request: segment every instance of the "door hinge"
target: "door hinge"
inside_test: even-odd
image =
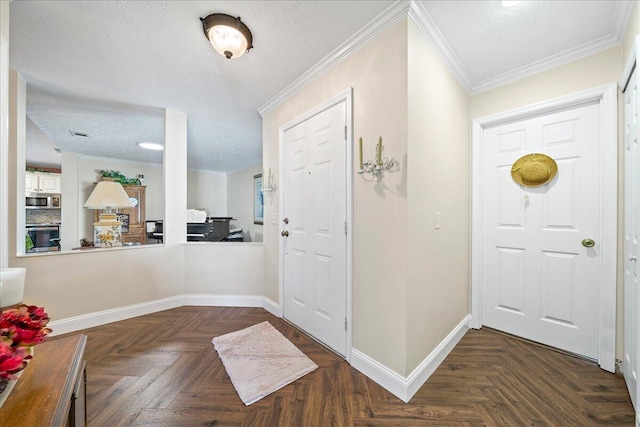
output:
[[[345,220],[344,227],[344,233],[346,237],[347,234],[347,223]]]
[[[347,330],[347,320],[345,316],[344,327],[346,332]]]
[[[347,126],[345,126],[344,129],[344,139],[347,140]]]

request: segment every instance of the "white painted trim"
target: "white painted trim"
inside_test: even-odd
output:
[[[262,308],[263,308],[272,314],[277,317],[281,317],[279,313],[280,313],[280,309],[279,304],[268,298],[263,296],[262,299]]]
[[[617,39],[622,41],[628,26],[631,16],[635,2],[636,1],[618,1],[617,3],[616,12],[612,24],[611,31],[610,29],[611,35]]]
[[[606,36],[588,43],[531,63],[479,82],[475,82],[470,93],[471,96],[476,95],[482,92],[534,75],[600,52],[621,45],[621,41],[611,36]]]
[[[347,257],[346,262],[346,310],[347,324],[345,357],[347,362],[351,363],[351,354],[353,333],[352,329],[353,303],[353,297],[352,293],[353,285],[353,258],[354,230],[353,226],[354,184],[354,152],[355,148],[353,132],[353,88],[349,88],[346,98],[346,124],[347,128],[346,155],[346,217],[347,226],[346,253]]]
[[[619,90],[623,92],[625,91],[632,74],[636,66],[637,60],[637,51],[636,51],[639,41],[640,37],[636,36],[636,37],[626,60],[624,69],[621,77],[618,83]]]
[[[473,80],[433,20],[422,2],[402,0],[393,4],[341,45],[331,52],[284,89],[257,110],[263,117],[299,90],[317,79],[346,58],[397,22],[408,16],[432,45],[461,86],[472,96],[477,94],[554,68],[620,45],[630,18],[634,2],[619,2],[617,7],[610,34],[599,39],[501,74],[478,82]]]
[[[184,306],[213,306],[236,307],[263,307],[262,296],[252,295],[223,295],[201,294],[188,294],[184,295]]]
[[[59,320],[51,321],[48,326],[53,330],[51,336],[64,334],[111,323],[157,312],[184,306],[209,306],[232,307],[256,307],[263,308],[272,314],[278,317],[279,308],[277,303],[264,296],[252,295],[222,295],[200,294],[185,294],[167,298],[91,313]]]
[[[408,402],[442,363],[446,357],[465,334],[469,328],[469,323],[472,317],[468,314],[412,372],[407,378],[406,378],[372,358],[356,349],[352,349],[352,360],[351,365],[359,371],[405,402]]]
[[[279,167],[278,180],[279,180],[278,187],[278,207],[280,215],[283,216],[284,208],[284,199],[283,195],[284,191],[284,175],[283,171],[284,159],[284,130],[280,126],[278,139],[279,143],[278,149],[279,157],[278,163]],[[279,317],[284,319],[284,244],[283,239],[278,238],[278,267],[279,275],[278,279],[279,293]],[[280,221],[277,230],[278,234],[282,233]]]
[[[483,129],[506,121],[523,119],[535,115],[575,106],[592,101],[599,101],[602,127],[601,161],[603,177],[601,189],[601,197],[603,208],[601,222],[601,280],[599,326],[599,350],[598,363],[604,370],[615,372],[616,299],[617,226],[617,191],[610,190],[617,188],[617,84],[611,84],[548,100],[489,116],[472,120],[472,274],[472,327],[477,328],[482,326],[482,249],[483,245],[481,185],[482,169],[482,145]]]
[[[283,166],[284,162],[284,134],[287,130],[332,107],[342,102],[346,103],[347,148],[346,153],[346,219],[347,223],[346,260],[346,307],[347,327],[346,336],[345,359],[350,363],[352,351],[352,312],[353,272],[353,178],[354,174],[353,165],[353,152],[354,148],[353,137],[353,88],[348,88],[330,99],[312,108],[301,115],[287,122],[279,127],[279,188],[283,190],[284,178]],[[280,317],[284,318],[284,253],[283,240],[279,238],[279,297],[280,305],[279,309]],[[279,212],[284,212],[284,191],[279,191]],[[279,226],[278,232],[282,231]]]
[[[466,92],[470,92],[473,87],[473,82],[466,69],[458,58],[454,51],[450,46],[429,14],[425,5],[421,2],[412,1],[409,10],[409,16],[413,21],[421,32],[440,56],[456,79]]]
[[[408,389],[406,378],[358,350],[353,348],[351,352],[351,366],[406,403],[409,401],[407,388]]]
[[[617,162],[618,158],[617,119],[617,85],[613,83],[604,89],[600,105],[602,143],[600,157],[603,177],[601,194],[602,206],[602,226],[601,230],[602,250],[609,255],[602,257],[601,266],[600,322],[599,331],[599,354],[598,361],[601,367],[610,372],[615,372],[616,348],[617,289],[616,285],[617,271],[617,254],[618,192],[610,190],[618,187],[618,173]]]
[[[186,306],[260,307],[264,308],[272,314],[279,317],[280,308],[277,303],[264,296],[191,294],[185,294],[158,300],[101,311],[50,322],[49,326],[53,331],[51,336],[60,335],[170,309]],[[439,366],[468,330],[471,316],[467,315],[412,372],[408,377],[404,377],[360,351],[349,347],[350,363],[353,367],[407,403]]]
[[[619,2],[616,11],[610,34],[599,39],[534,62],[481,81],[473,81],[466,69],[446,40],[429,14],[425,5],[421,2],[411,1],[408,14],[422,33],[432,45],[461,86],[472,96],[497,87],[577,60],[614,47],[621,45],[625,30],[630,18],[634,2]]]
[[[334,66],[365,45],[394,24],[407,16],[410,1],[397,1],[390,6],[361,29],[355,34],[331,52],[276,95],[265,104],[257,110],[262,117],[275,108],[300,89],[314,81],[324,74]]]
[[[9,171],[9,42],[0,33],[0,235],[5,237],[0,240],[0,268],[5,268],[9,266],[9,231],[9,187],[8,183],[10,178]]]
[[[53,330],[51,336],[69,333],[84,329],[103,325],[165,310],[180,307],[184,305],[184,296],[180,295],[163,299],[106,310],[72,317],[64,319],[51,321],[47,326]]]

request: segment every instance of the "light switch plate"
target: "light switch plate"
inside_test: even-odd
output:
[[[278,224],[277,223],[277,215],[276,213],[272,213],[271,216],[271,223],[274,225]]]

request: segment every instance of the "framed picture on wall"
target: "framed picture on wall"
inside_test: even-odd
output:
[[[128,233],[129,231],[130,216],[129,214],[121,213],[117,213],[116,216],[116,220],[122,223],[122,233]]]
[[[254,175],[253,184],[254,204],[253,202],[254,210],[254,224],[262,225],[264,220],[264,216],[263,193],[261,192],[262,184],[262,174],[257,174],[259,175]]]

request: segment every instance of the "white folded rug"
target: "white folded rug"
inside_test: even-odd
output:
[[[247,406],[255,402],[312,371],[317,369],[317,365],[305,355],[269,323],[265,321],[245,329],[213,338],[212,342],[221,359],[230,378],[240,398]]]

